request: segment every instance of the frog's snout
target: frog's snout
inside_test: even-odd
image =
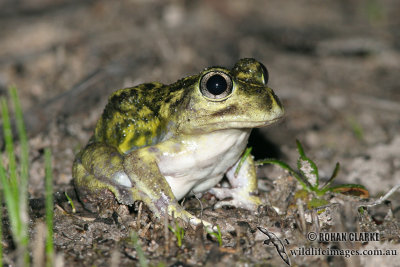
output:
[[[268,88],[269,92],[269,98],[270,98],[268,102],[270,102],[270,110],[269,112],[272,120],[276,121],[283,117],[285,112],[282,103],[279,98],[275,95],[274,91],[270,88]]]

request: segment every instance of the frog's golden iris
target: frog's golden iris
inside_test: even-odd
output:
[[[209,68],[197,75],[187,77],[169,85],[158,83],[149,83],[119,90],[111,95],[103,113],[96,126],[95,133],[87,145],[77,156],[73,166],[73,178],[80,199],[89,210],[98,211],[100,207],[108,207],[116,202],[129,205],[137,201],[143,201],[157,217],[174,214],[184,220],[197,225],[201,221],[178,205],[178,200],[188,194],[209,191],[219,199],[230,198],[217,203],[216,207],[227,205],[253,210],[262,203],[257,195],[257,182],[253,157],[248,157],[236,177],[234,170],[245,148],[252,128],[267,126],[283,116],[283,107],[274,92],[267,86],[268,72],[262,64],[253,59],[240,59],[231,70],[220,67]],[[219,188],[215,187],[225,174],[233,188]]]
[[[214,71],[210,71],[202,76],[200,83],[200,90],[203,96],[220,101],[227,97],[229,97],[232,92],[232,80],[228,75],[223,72]]]

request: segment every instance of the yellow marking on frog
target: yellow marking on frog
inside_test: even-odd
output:
[[[247,74],[243,73],[238,73],[236,76],[237,79],[240,80],[247,80],[245,79],[249,76]]]
[[[150,131],[151,133],[151,137],[155,137],[156,135],[157,130],[160,124],[160,120],[157,118],[152,118],[152,119],[146,122],[147,121],[138,121],[136,125],[135,124],[135,129],[139,131],[144,130]]]
[[[118,148],[120,152],[124,153],[132,148],[132,145],[130,141],[131,140],[135,137],[135,127],[132,123],[130,126],[125,129],[124,128],[123,134],[124,132],[124,138],[121,140],[119,141],[123,141],[119,144],[118,143]]]
[[[176,91],[173,93],[173,97],[171,98],[171,102],[176,102],[176,101],[181,99],[183,94],[183,90],[178,90],[180,91]]]
[[[123,91],[127,89],[125,88],[121,89],[119,89],[111,94],[108,98],[109,102],[114,96],[120,96]]]
[[[140,147],[146,145],[146,138],[145,136],[141,136],[137,138],[133,143],[135,146]]]
[[[131,124],[124,132],[125,136],[122,141],[118,146],[118,149],[123,153],[130,151],[134,147],[142,147],[151,143],[151,142],[157,135],[157,131],[160,125],[159,119],[153,119],[147,122],[142,121],[138,121],[137,124]],[[143,134],[143,129],[146,129],[149,134]]]
[[[153,114],[153,111],[148,108],[147,106],[143,106],[138,112],[138,115],[142,117],[146,117]]]

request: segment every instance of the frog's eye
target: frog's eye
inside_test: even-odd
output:
[[[269,78],[269,74],[267,69],[262,63],[258,63],[261,65],[263,78],[264,85],[267,85]]]
[[[225,97],[231,94],[232,90],[232,81],[230,77],[224,72],[213,71],[205,74],[202,78],[200,82],[200,90],[203,95],[208,98],[215,99],[220,99]]]

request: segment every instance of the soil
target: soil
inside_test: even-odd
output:
[[[154,266],[285,266],[285,249],[292,266],[400,266],[396,261],[400,252],[400,193],[396,192],[380,205],[360,208],[364,204],[377,199],[400,182],[400,32],[399,1],[385,0],[307,1],[303,0],[203,1],[85,0],[4,0],[0,4],[0,96],[6,96],[8,86],[16,84],[22,102],[30,145],[30,185],[31,235],[35,235],[44,219],[44,148],[51,147],[53,155],[55,209],[54,236],[58,266],[140,266],[138,249],[140,245],[146,259]],[[212,209],[217,200],[207,193],[201,199],[187,198],[183,204],[187,210],[219,225],[222,231],[222,245],[201,227],[186,226],[182,246],[178,246],[176,238],[166,227],[175,223],[171,221],[157,221],[144,205],[121,206],[109,215],[92,214],[84,210],[77,199],[71,180],[71,168],[74,156],[87,142],[110,94],[117,89],[152,81],[170,83],[214,65],[230,67],[240,58],[253,57],[266,65],[270,75],[270,84],[283,103],[286,113],[284,120],[277,125],[253,131],[250,142],[256,159],[271,157],[280,159],[295,167],[298,156],[295,139],[300,140],[308,156],[316,161],[322,181],[327,181],[337,161],[342,165],[334,184],[358,183],[365,186],[371,195],[369,199],[347,194],[328,193],[322,197],[330,204],[317,208],[306,206],[313,194],[299,194],[300,187],[296,179],[278,167],[267,165],[258,168],[260,195],[265,204],[256,212],[232,208]],[[376,236],[377,240],[352,240],[332,237],[327,240],[311,240],[310,233],[324,234],[328,232]],[[5,236],[3,240],[6,265],[12,266],[18,257],[9,236],[8,223],[4,218]],[[318,250],[338,249],[343,253],[358,251],[373,253],[378,250],[398,255],[351,255],[329,256],[321,254]],[[65,197],[66,191],[73,200],[78,211],[74,214]],[[295,256],[290,252],[303,250],[309,254]],[[132,231],[138,233],[138,242],[132,242]],[[267,230],[266,235],[257,226]],[[32,242],[33,251],[37,243]]]

